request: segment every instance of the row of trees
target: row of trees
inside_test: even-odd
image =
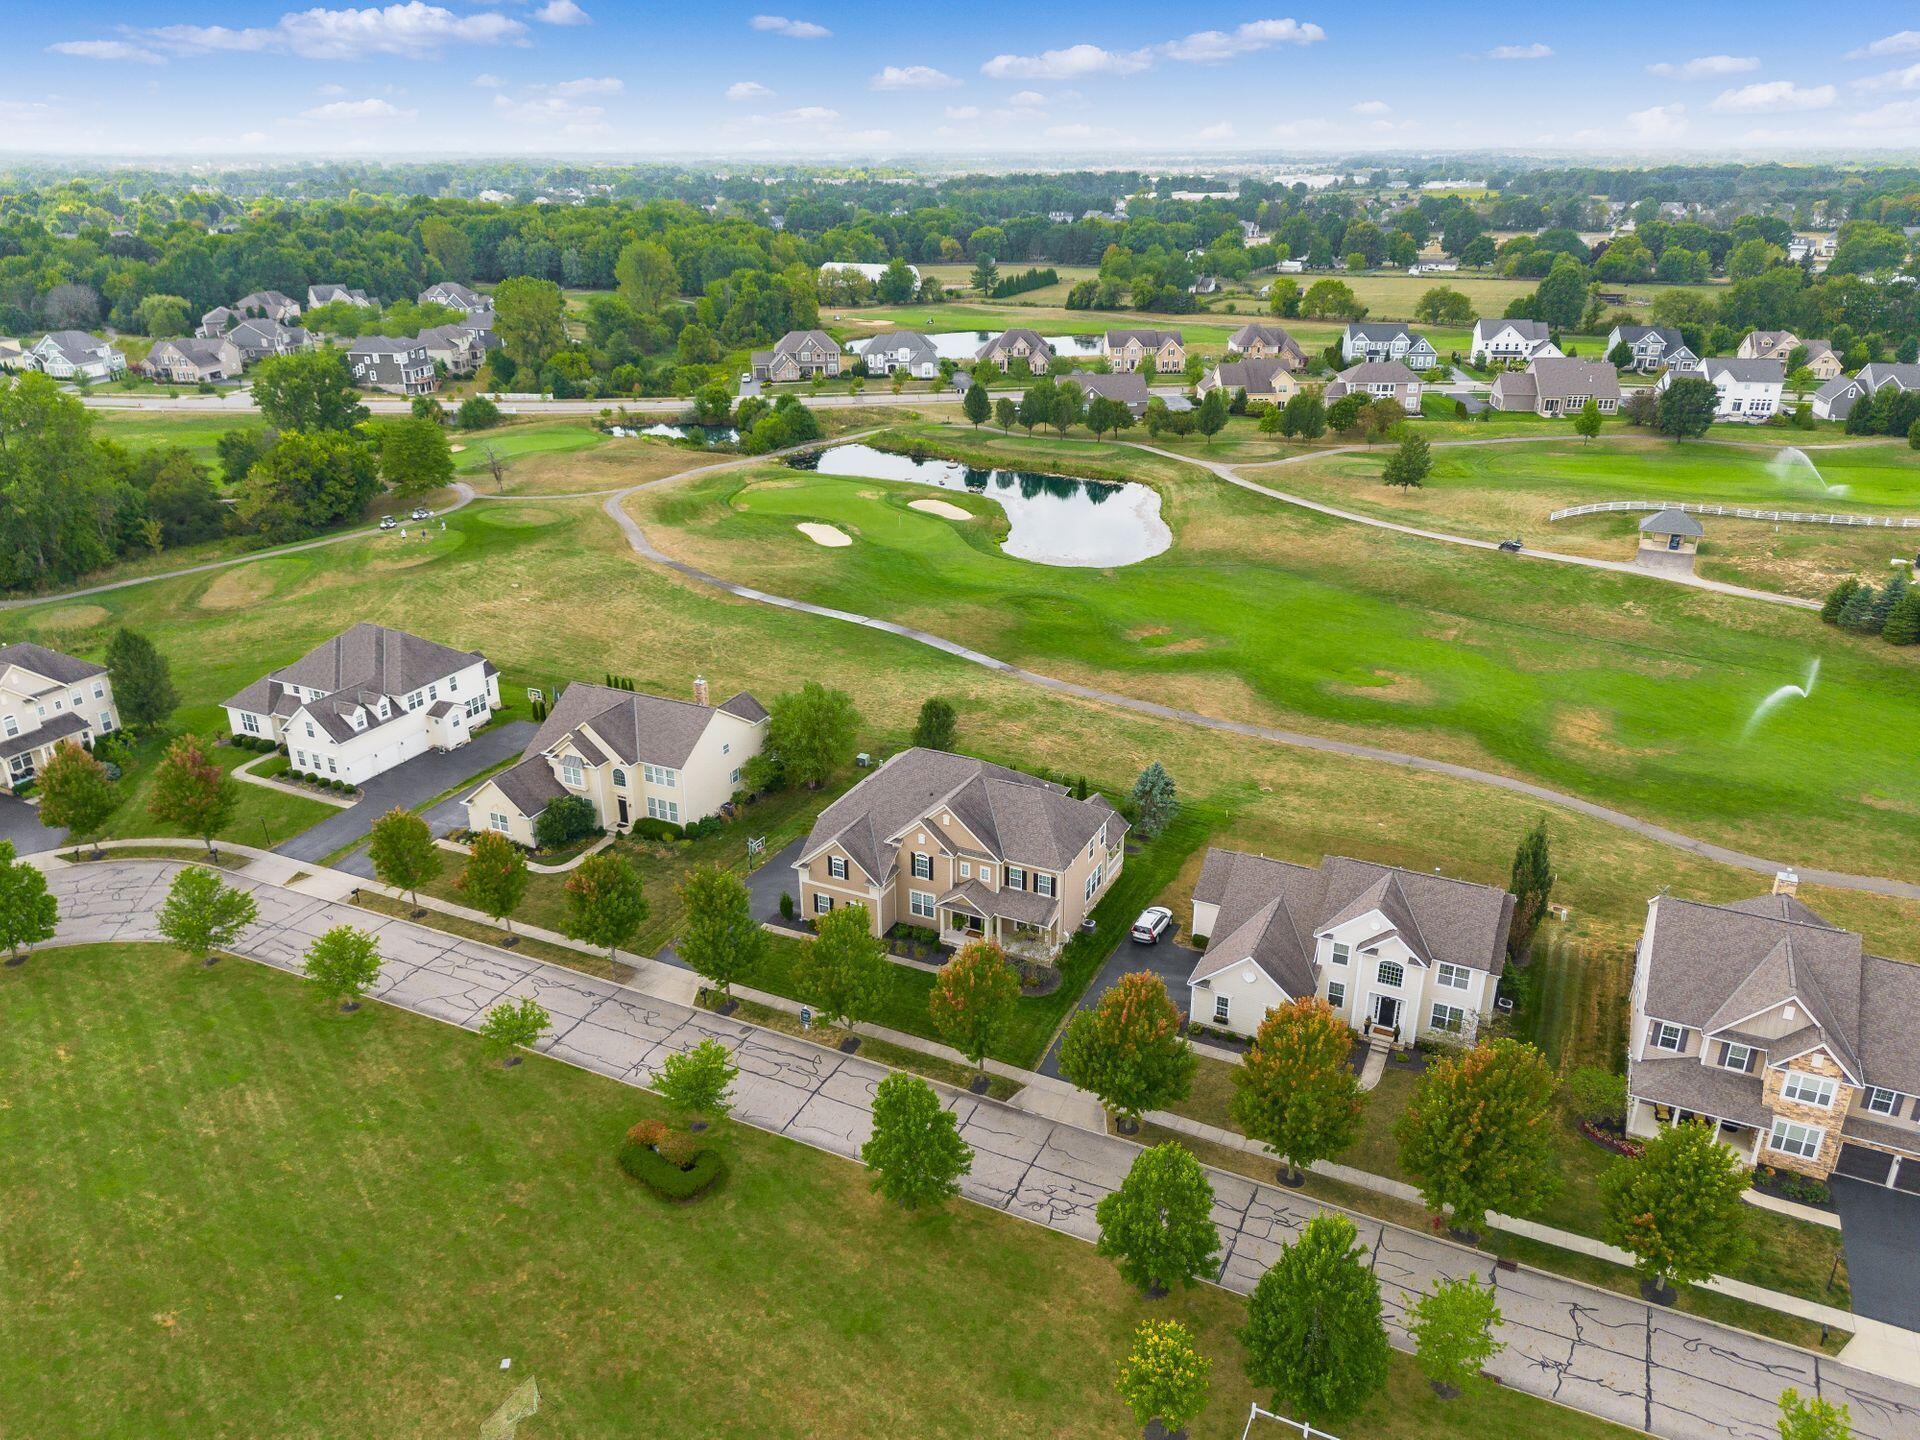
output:
[[[1850,576],[1837,583],[1824,599],[1820,613],[1823,622],[1860,635],[1877,635],[1894,645],[1909,645],[1920,642],[1920,591],[1914,588],[1905,569],[1896,571],[1882,587]]]

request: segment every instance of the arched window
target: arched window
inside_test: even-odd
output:
[[[1400,963],[1389,961],[1380,961],[1377,970],[1377,980],[1380,985],[1392,988],[1399,988],[1404,982],[1404,968]]]
[[[625,788],[627,784],[627,778],[626,773],[623,769],[615,768],[612,773],[612,782],[615,787]]]

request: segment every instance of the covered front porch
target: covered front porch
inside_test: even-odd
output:
[[[936,906],[941,944],[957,948],[973,941],[990,940],[1011,956],[1046,962],[1054,961],[1066,938],[1059,933],[1059,903],[1057,897],[1043,896],[1022,890],[994,890],[972,880],[940,897]]]
[[[1689,1121],[1705,1122],[1713,1127],[1714,1140],[1734,1150],[1747,1164],[1760,1164],[1760,1150],[1766,1127],[1676,1105],[1635,1097],[1630,1099],[1625,1133],[1636,1139],[1648,1139],[1656,1136],[1662,1127]],[[1797,1168],[1789,1156],[1785,1168]]]

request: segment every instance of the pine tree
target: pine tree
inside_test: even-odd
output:
[[[1849,577],[1842,580],[1829,591],[1822,604],[1820,612],[1821,619],[1827,624],[1838,624],[1840,616],[1849,600],[1861,584],[1857,579]]]
[[[1898,645],[1910,645],[1920,641],[1920,590],[1910,589],[1890,610],[1881,637],[1890,643]]]
[[[1871,608],[1868,623],[1870,633],[1882,634],[1892,609],[1907,593],[1910,588],[1905,570],[1894,573],[1885,587],[1879,590]]]
[[[1143,839],[1150,839],[1161,833],[1178,811],[1176,784],[1161,764],[1155,760],[1144,769],[1136,781],[1129,800],[1136,812],[1135,826]]]
[[[1841,629],[1854,633],[1868,633],[1877,589],[1870,583],[1862,581],[1850,594],[1841,609],[1838,624]]]
[[[1221,1241],[1212,1219],[1213,1191],[1197,1159],[1180,1143],[1170,1141],[1139,1153],[1119,1187],[1101,1200],[1095,1211],[1100,1230],[1097,1252],[1117,1259],[1122,1276],[1152,1298],[1164,1293],[1175,1281],[1187,1286],[1213,1270]]]
[[[1508,955],[1516,960],[1525,953],[1546,911],[1554,881],[1545,818],[1541,817],[1520,842],[1513,861],[1509,888],[1516,898],[1513,920],[1509,928]]]

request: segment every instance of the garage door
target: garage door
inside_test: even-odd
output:
[[[1920,1160],[1910,1156],[1904,1156],[1894,1182],[1895,1188],[1912,1193],[1920,1194]]]
[[[1836,1173],[1882,1185],[1887,1183],[1893,1157],[1885,1152],[1846,1142],[1842,1147],[1835,1166]]]

